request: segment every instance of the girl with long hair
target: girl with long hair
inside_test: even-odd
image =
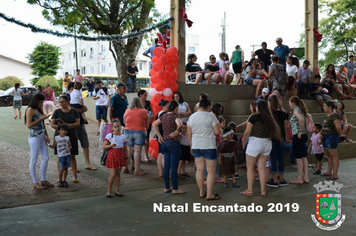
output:
[[[14,89],[12,93],[11,91],[11,96],[13,96],[13,110],[15,115],[14,119],[18,119],[16,118],[18,117],[16,109],[18,109],[19,115],[19,119],[21,119],[21,114],[22,100],[22,96],[26,96],[30,94],[30,90],[27,94],[23,93],[22,89],[20,89],[20,83],[15,83]]]
[[[47,187],[53,187],[55,186],[46,179],[46,173],[49,159],[47,146],[50,142],[44,122],[49,116],[43,114],[42,107],[46,97],[42,94],[35,94],[31,100],[25,112],[24,123],[28,127],[30,131],[28,139],[29,144],[30,148],[30,155],[31,157],[29,167],[30,172],[33,182],[33,189],[39,190],[43,190]],[[41,170],[41,182],[39,183],[37,179],[36,172],[36,165],[38,157],[40,151],[42,159],[40,170]]]
[[[292,96],[289,101],[289,105],[293,112],[292,116],[290,120],[292,128],[293,140],[293,153],[296,160],[297,166],[297,178],[289,183],[294,184],[298,184],[309,183],[308,170],[308,165],[309,165],[307,157],[307,150],[305,149],[305,145],[307,141],[308,137],[306,129],[306,119],[308,112],[307,108],[305,104],[302,100],[295,96]],[[302,175],[304,171],[304,176]]]
[[[243,148],[245,148],[245,142],[249,137],[249,143],[246,150],[247,179],[248,187],[245,191],[241,192],[242,195],[251,196],[253,195],[253,185],[255,174],[255,167],[257,161],[257,165],[259,177],[261,192],[262,196],[266,195],[266,168],[265,168],[268,157],[272,149],[272,140],[282,141],[282,139],[279,127],[274,119],[266,101],[262,100],[257,103],[257,114],[252,115],[249,119],[246,129],[244,133],[242,142],[243,144]]]

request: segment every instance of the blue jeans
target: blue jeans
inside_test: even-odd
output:
[[[284,151],[288,151],[289,153],[290,160],[290,164],[294,164],[292,165],[296,164],[296,163],[293,153],[293,145],[292,143],[288,143],[284,141]]]
[[[181,154],[181,145],[179,141],[168,141],[164,140],[163,143],[164,166],[163,171],[163,176],[165,185],[165,189],[169,189],[170,188],[169,179],[169,171],[171,171],[171,178],[172,182],[173,190],[177,190],[178,188],[178,177],[177,172]]]
[[[93,95],[93,91],[88,91],[88,97],[92,97]]]
[[[301,81],[296,82],[298,83],[298,86],[300,95],[303,95],[304,93],[305,85],[307,88],[307,92],[310,94],[312,90],[312,84],[309,80],[306,85]]]
[[[131,91],[131,85],[132,87],[132,93],[135,93],[136,89],[136,77],[129,76],[128,83],[128,88],[127,92],[130,93]]]
[[[279,172],[280,175],[284,175],[284,142],[280,143],[281,142],[272,142],[272,149],[270,154],[272,170],[272,174],[279,174],[277,173]],[[279,170],[278,172],[277,170],[277,160],[278,162],[278,168]]]

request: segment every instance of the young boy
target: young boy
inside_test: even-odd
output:
[[[70,168],[71,156],[70,149],[72,148],[70,140],[70,138],[66,135],[68,128],[66,124],[59,124],[58,127],[59,135],[55,136],[54,141],[52,145],[48,146],[53,149],[57,146],[58,160],[59,169],[58,174],[59,178],[58,187],[68,187],[68,184],[66,180],[67,179],[68,171],[69,166]]]
[[[76,108],[83,108],[84,104],[82,95],[81,91],[82,87],[82,83],[78,82],[74,82],[74,89],[70,94],[70,106]],[[85,112],[81,112],[80,115],[81,115],[83,119],[85,124],[88,124],[88,122],[85,117]]]
[[[178,168],[178,177],[182,179],[183,179],[186,177],[191,177],[191,175],[187,173],[185,167],[186,161],[189,161],[190,159],[190,146],[188,141],[187,132],[187,123],[183,121],[183,125],[181,135],[181,141],[180,139],[181,147],[181,157]]]
[[[320,83],[321,79],[321,76],[318,74],[317,73],[314,77],[314,83],[312,83],[312,87],[311,96],[318,101],[319,104],[321,108],[321,111],[324,112],[323,107],[323,102],[327,100],[331,99],[331,97],[325,93],[323,89],[323,85]]]
[[[237,143],[235,152],[236,154],[235,171],[235,179],[239,179],[238,168],[238,162],[237,157],[238,153],[239,139],[239,138],[236,132],[237,132],[236,126],[237,126],[235,122],[232,121],[227,124],[227,127],[234,131],[233,136],[233,138],[232,138],[236,143],[236,145]],[[229,181],[231,179],[232,181],[232,176],[228,176]]]
[[[312,136],[310,140],[312,140],[311,141],[308,148],[308,153],[311,153],[311,149],[313,148],[315,156],[315,157],[317,160],[317,170],[312,174],[315,175],[320,175],[321,173],[322,164],[322,160],[324,156],[323,152],[322,141],[321,131],[322,127],[320,123],[315,123]]]

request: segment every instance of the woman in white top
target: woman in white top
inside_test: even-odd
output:
[[[110,94],[112,95],[116,94],[117,88],[115,84],[114,85],[114,81],[111,80],[110,83],[110,85],[108,85],[109,91],[110,89]]]
[[[296,96],[297,94],[297,76],[298,72],[299,64],[298,58],[291,56],[290,55],[287,59],[287,63],[288,65],[286,71],[289,77],[289,80],[286,86],[286,92],[287,90],[286,98],[288,99],[293,96]]]
[[[183,97],[181,93],[178,91],[176,91],[173,96],[173,99],[178,102],[179,106],[178,113],[179,114],[182,121],[183,122],[187,122],[190,115],[191,115],[191,111],[187,102],[185,102]]]
[[[19,115],[19,119],[21,119],[21,114],[22,100],[22,96],[26,96],[30,94],[30,90],[28,93],[24,94],[22,90],[20,88],[20,83],[15,83],[14,89],[12,93],[11,92],[11,96],[15,97],[13,99],[13,110],[15,115],[14,119],[18,119],[16,118],[18,117],[16,109],[18,109]]]
[[[213,194],[213,188],[215,176],[214,174],[217,162],[216,145],[216,135],[220,135],[220,129],[218,125],[219,121],[217,119],[214,114],[210,113],[211,101],[204,95],[201,100],[199,104],[199,109],[195,114],[191,115],[187,123],[188,127],[187,132],[188,139],[195,159],[196,169],[196,181],[199,188],[201,198],[206,197],[207,200],[217,200],[221,198],[217,194]],[[207,176],[207,191],[205,195],[204,188],[204,180],[203,173],[206,162],[208,175]]]

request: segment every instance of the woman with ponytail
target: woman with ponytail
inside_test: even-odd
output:
[[[181,128],[182,130],[182,122],[178,113],[179,105],[177,101],[174,100],[169,103],[168,112],[164,114],[154,122],[153,127],[155,131],[158,136],[158,141],[162,144],[164,159],[163,177],[165,186],[164,193],[172,192],[172,194],[183,194],[186,192],[178,188],[178,174],[177,172],[181,154],[180,133]],[[169,178],[169,172],[171,172],[172,185],[173,189],[170,187]],[[159,127],[162,123],[163,135],[159,132]]]
[[[293,112],[291,119],[290,118],[292,128],[293,140],[293,153],[297,163],[297,178],[289,183],[294,184],[298,184],[309,183],[308,170],[308,165],[309,165],[307,157],[307,152],[305,148],[305,145],[307,141],[308,137],[306,129],[306,119],[308,112],[307,108],[304,102],[296,96],[292,96],[289,101],[289,105]],[[304,171],[304,176],[302,175]]]
[[[206,94],[201,94],[201,99],[199,103],[199,110],[192,115],[190,117],[187,123],[188,127],[187,132],[188,139],[191,147],[191,151],[195,158],[196,170],[196,180],[200,193],[200,198],[206,198],[208,200],[217,200],[221,198],[218,195],[213,193],[213,188],[215,177],[215,171],[217,163],[216,139],[216,135],[220,135],[219,121],[214,114],[210,112],[212,103],[208,98]],[[207,192],[204,191],[204,171],[205,163],[207,170]],[[221,111],[218,109],[220,114]]]
[[[53,112],[54,104],[56,107],[56,100],[54,92],[54,90],[50,88],[50,84],[48,83],[45,84],[45,89],[41,92],[44,94],[45,98],[44,105],[43,103],[44,113],[47,115],[45,116],[50,116]],[[48,119],[48,121],[46,124],[50,125],[49,124],[49,120],[51,119]]]
[[[246,151],[247,179],[248,187],[245,191],[241,192],[242,195],[251,196],[253,195],[253,184],[255,176],[255,171],[256,163],[257,161],[257,165],[262,196],[266,195],[266,170],[265,166],[269,155],[272,149],[272,141],[270,140],[275,140],[281,142],[282,140],[280,129],[272,115],[266,101],[260,100],[257,104],[257,113],[252,115],[249,119],[246,129],[244,133],[242,142],[244,149],[247,138],[249,141]]]

